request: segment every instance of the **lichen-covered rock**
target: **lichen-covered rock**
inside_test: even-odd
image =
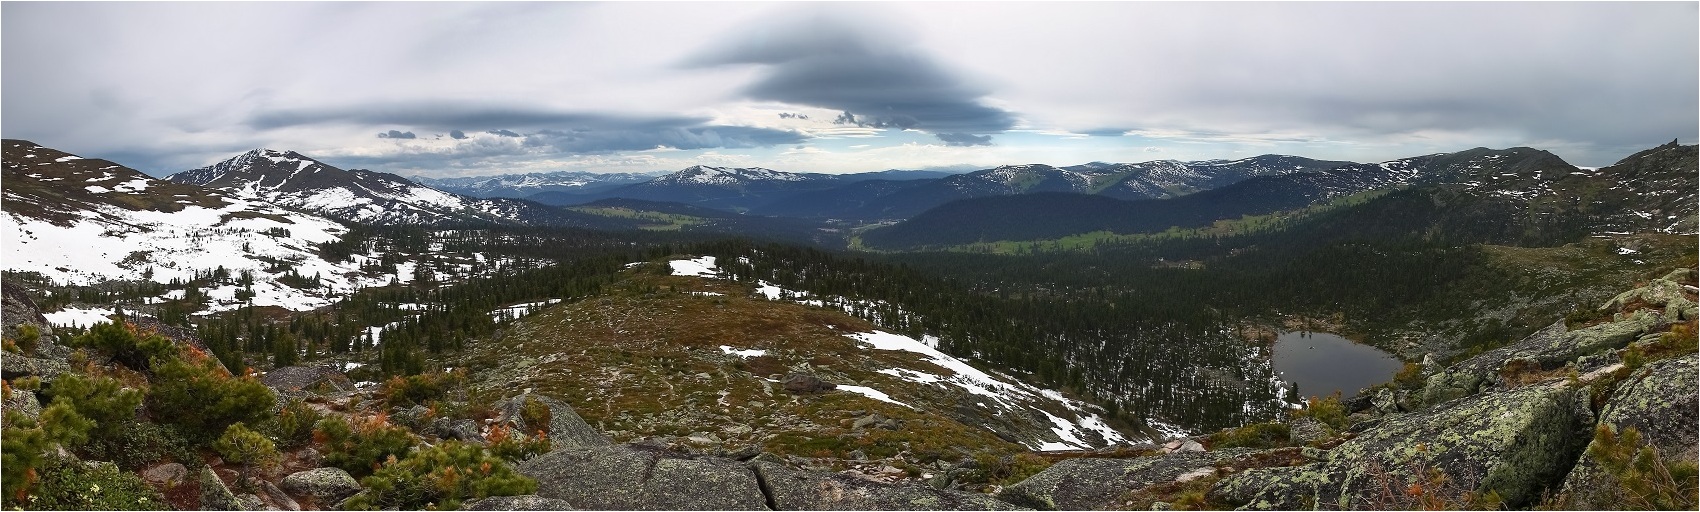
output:
[[[1679,269],[1663,278],[1652,280],[1645,286],[1626,291],[1616,296],[1606,303],[1601,309],[1606,310],[1620,310],[1639,301],[1653,307],[1661,308],[1662,315],[1675,321],[1691,320],[1695,318],[1696,303],[1685,295],[1683,286],[1679,281],[1692,275],[1692,271],[1688,269]]]
[[[764,508],[766,501],[751,471],[732,461],[684,458],[670,452],[628,445],[606,447],[558,449],[519,464],[516,469],[521,473],[537,480],[539,496],[564,500],[576,508],[603,510],[751,510]]]
[[[510,426],[529,435],[533,431],[546,429],[553,450],[612,446],[612,442],[601,432],[589,424],[566,402],[528,390],[520,395],[497,403],[494,407],[498,413],[496,422]],[[549,422],[547,426],[526,424],[523,412],[525,404],[533,400],[546,406],[549,412]]]
[[[1700,356],[1690,354],[1684,357],[1655,362],[1638,371],[1614,390],[1600,413],[1599,425],[1608,425],[1620,432],[1629,427],[1641,432],[1641,441],[1654,447],[1666,462],[1682,461],[1693,462],[1700,458],[1700,411],[1695,407],[1700,401],[1700,384],[1695,380],[1700,371]],[[1584,453],[1578,459],[1574,468],[1564,481],[1564,489],[1575,501],[1572,505],[1580,509],[1601,509],[1622,508],[1621,503],[1612,491],[1618,487],[1594,459]]]
[[[1378,424],[1328,452],[1326,461],[1301,466],[1251,470],[1225,478],[1211,491],[1215,498],[1250,509],[1283,509],[1395,507],[1400,504],[1386,502],[1385,489],[1402,489],[1431,480],[1429,472],[1438,470],[1450,487],[1435,492],[1462,494],[1467,491],[1497,492],[1509,507],[1522,506],[1540,498],[1542,492],[1557,483],[1587,441],[1592,416],[1577,399],[1577,392],[1561,385],[1527,387],[1468,398],[1426,412],[1384,416]]]
[[[775,509],[780,510],[1018,510],[1019,508],[987,495],[937,489],[925,486],[908,486],[879,483],[841,474],[796,470],[783,465],[766,462],[757,462],[750,465],[760,479]]]
[[[0,403],[0,411],[17,411],[32,420],[38,419],[43,408],[42,404],[34,391],[13,389],[10,396],[4,399],[3,403]]]
[[[996,497],[1012,504],[1042,510],[1090,510],[1119,506],[1122,495],[1153,485],[1171,482],[1182,476],[1203,468],[1212,468],[1219,464],[1250,453],[1245,450],[1222,450],[1210,452],[1190,451],[1162,455],[1120,459],[1082,458],[1064,460],[1025,480],[1002,490]]]
[[[485,440],[480,432],[479,424],[473,420],[465,419],[435,418],[431,423],[427,431],[443,439],[452,439],[469,442],[483,443]]]
[[[207,466],[198,474],[197,483],[200,488],[199,507],[204,510],[248,510],[245,504],[233,493],[217,475],[211,467]]]
[[[340,468],[330,467],[322,467],[294,473],[287,476],[281,481],[281,486],[284,490],[297,495],[313,497],[316,502],[322,506],[335,504],[354,495],[362,490],[358,482],[348,473]]]
[[[562,500],[532,495],[522,495],[518,496],[494,496],[464,504],[462,510],[485,511],[535,511],[574,510],[569,503]]]
[[[793,394],[805,394],[829,391],[836,388],[835,384],[821,379],[813,375],[798,373],[794,373],[787,376],[782,382],[785,392]]]
[[[1657,311],[1644,309],[1635,311],[1624,318],[1572,331],[1567,329],[1561,320],[1515,343],[1485,352],[1437,372],[1429,377],[1423,391],[1423,404],[1433,405],[1504,386],[1499,371],[1510,361],[1520,361],[1547,369],[1562,367],[1582,357],[1622,348],[1647,333],[1667,324],[1665,316]]]
[[[59,376],[70,371],[70,367],[66,361],[59,359],[42,358],[8,354],[0,358],[0,376],[8,380],[22,377],[33,376],[38,377],[45,383],[50,383]]]
[[[4,325],[0,327],[0,331],[6,339],[18,339],[20,326],[28,325],[36,328],[39,339],[44,341],[53,339],[53,330],[40,309],[24,290],[7,282],[0,282],[0,318],[4,318]]]

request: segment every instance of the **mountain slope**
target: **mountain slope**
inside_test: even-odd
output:
[[[5,269],[11,272],[32,272],[60,284],[89,284],[112,280],[150,281],[160,283],[210,279],[214,284],[199,292],[214,310],[236,308],[238,291],[252,293],[254,305],[274,305],[292,309],[311,309],[358,288],[386,284],[392,277],[365,275],[356,262],[327,262],[316,254],[317,245],[338,240],[348,229],[333,220],[281,208],[264,202],[229,197],[204,188],[149,178],[140,172],[106,160],[87,159],[20,140],[4,140],[4,226]],[[311,284],[298,287],[278,283],[284,275],[311,276]]]
[[[1323,170],[1255,177],[1227,186],[1169,199],[1138,201],[1112,201],[1107,198],[1060,194],[1031,197],[987,197],[945,205],[898,224],[866,233],[862,239],[872,247],[891,248],[936,247],[980,242],[1053,239],[1101,230],[1125,234],[1163,231],[1171,227],[1198,228],[1217,221],[1292,210],[1359,193],[1415,184],[1466,186],[1480,183],[1484,176],[1529,176],[1541,180],[1580,171],[1548,152],[1525,148],[1498,150],[1479,148],[1461,152],[1420,156],[1373,164],[1347,164]]]
[[[270,202],[352,222],[383,225],[434,225],[485,222],[531,225],[589,225],[589,221],[578,215],[531,202],[511,199],[477,199],[439,191],[391,174],[360,170],[343,170],[294,152],[257,149],[207,167],[171,174],[166,180],[218,189],[237,197]]]
[[[694,259],[634,264],[614,293],[537,312],[520,320],[499,339],[472,346],[461,360],[445,363],[490,370],[477,374],[475,387],[528,387],[559,396],[581,397],[579,413],[620,442],[661,433],[687,438],[700,449],[735,450],[754,442],[775,453],[814,456],[889,458],[903,451],[924,458],[961,458],[953,445],[976,450],[1078,450],[1142,441],[1178,433],[1179,429],[1157,424],[1161,432],[1124,432],[1108,426],[1093,407],[995,373],[982,371],[929,345],[934,342],[886,332],[834,309],[853,305],[814,298],[765,283],[743,283],[723,278],[712,256]],[[837,385],[801,390],[799,374]]]

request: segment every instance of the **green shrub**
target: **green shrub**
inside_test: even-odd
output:
[[[548,406],[540,400],[527,399],[520,409],[520,417],[526,427],[534,433],[551,434],[550,427],[552,420],[552,413]]]
[[[1610,425],[1602,424],[1597,427],[1593,441],[1585,453],[1603,468],[1610,479],[1615,480],[1618,485],[1612,487],[1614,501],[1624,509],[1643,510],[1695,510],[1700,498],[1700,488],[1696,488],[1696,479],[1700,477],[1700,467],[1693,461],[1666,462],[1661,459],[1656,448],[1649,444],[1643,445],[1640,433],[1636,428],[1626,428],[1617,433]]]
[[[459,509],[463,501],[475,500],[493,496],[507,496],[528,494],[537,491],[537,482],[509,468],[506,462],[475,445],[451,440],[418,452],[403,460],[389,459],[373,474],[360,480],[367,491],[350,499],[343,507],[353,510],[402,509],[449,510]]]
[[[488,450],[494,455],[508,461],[522,461],[550,451],[551,442],[545,433],[534,437],[516,433],[501,425],[494,425],[486,438]]]
[[[136,474],[122,471],[112,464],[99,464],[91,466],[79,461],[49,456],[39,469],[39,481],[19,503],[22,508],[38,510],[170,510],[169,503]]]
[[[406,458],[416,439],[407,429],[389,424],[383,414],[375,417],[357,421],[352,425],[339,416],[332,416],[317,422],[315,438],[325,445],[324,465],[341,468],[357,478],[371,474],[381,463],[390,458]]]
[[[385,381],[383,391],[387,405],[392,407],[414,405],[424,405],[428,402],[443,398],[449,391],[463,382],[465,378],[464,372],[440,372],[403,376],[395,376]]]
[[[38,478],[37,468],[43,463],[43,456],[55,442],[36,421],[17,411],[5,411],[4,429],[0,429],[0,489],[3,493],[2,499],[9,504],[15,504],[22,500]],[[58,406],[65,410],[69,407]]]
[[[25,324],[21,324],[17,326],[17,338],[13,340],[18,351],[24,354],[33,354],[36,350],[40,337],[40,331],[35,325]]]
[[[252,376],[232,377],[217,360],[192,351],[187,358],[174,358],[161,362],[155,370],[152,388],[147,401],[151,414],[158,421],[182,426],[185,434],[198,443],[210,441],[234,423],[257,423],[266,420],[276,400],[272,392]]]
[[[250,470],[255,466],[268,467],[277,463],[280,457],[274,443],[261,434],[247,428],[242,422],[230,425],[221,436],[211,446],[225,461],[238,464],[242,467],[238,482],[246,482]]]
[[[1051,460],[1029,453],[1022,453],[1011,455],[1000,455],[993,453],[982,452],[974,455],[974,469],[958,477],[958,481],[965,484],[998,485],[1008,485],[1019,482],[1044,470],[1052,464]]]
[[[73,339],[71,346],[92,348],[110,356],[111,360],[121,363],[135,371],[151,372],[153,359],[168,359],[176,355],[177,349],[170,340],[154,333],[139,333],[134,324],[121,323],[100,323],[89,328],[87,332]]]
[[[313,429],[322,416],[319,411],[303,401],[296,399],[287,403],[278,414],[260,425],[262,431],[271,436],[280,448],[291,449],[306,445],[312,438]]]
[[[1242,448],[1267,449],[1291,445],[1291,434],[1289,425],[1278,423],[1259,423],[1228,430],[1220,431],[1209,436],[1207,440],[1210,449],[1217,449],[1238,447]]]
[[[57,378],[47,391],[52,404],[66,404],[83,417],[94,423],[88,433],[93,440],[107,440],[117,437],[118,432],[126,425],[135,423],[136,410],[143,402],[144,393],[140,390],[125,388],[122,382],[114,378],[67,373]]]
[[[1320,398],[1313,396],[1308,399],[1306,407],[1293,412],[1293,417],[1309,417],[1328,426],[1336,432],[1344,430],[1348,425],[1347,414],[1344,406],[1340,402],[1340,392],[1337,391],[1328,397]]]

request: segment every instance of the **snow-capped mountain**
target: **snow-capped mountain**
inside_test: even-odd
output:
[[[544,173],[508,174],[485,176],[437,178],[416,175],[411,177],[414,182],[439,190],[476,197],[489,198],[523,198],[544,192],[556,192],[572,194],[589,194],[613,188],[648,181],[665,173],[600,173],[573,171],[561,171]]]
[[[11,272],[32,272],[59,284],[88,284],[111,280],[136,280],[166,283],[219,275],[216,286],[200,290],[210,310],[229,309],[239,306],[238,291],[253,293],[252,304],[302,310],[321,306],[358,288],[386,284],[392,277],[363,275],[359,261],[329,262],[316,255],[317,245],[339,239],[348,229],[337,221],[254,200],[228,196],[202,187],[153,179],[140,172],[106,160],[84,158],[21,140],[4,140],[3,221],[4,268]],[[279,284],[284,275],[294,276],[301,287]]]
[[[265,201],[352,222],[389,225],[433,225],[473,222],[538,225],[582,225],[583,221],[572,213],[530,202],[511,199],[480,199],[440,191],[391,174],[362,170],[343,170],[292,151],[256,149],[210,166],[172,174],[166,180],[218,189],[236,197]]]

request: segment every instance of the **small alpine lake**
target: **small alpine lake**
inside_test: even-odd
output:
[[[1402,367],[1402,362],[1386,352],[1367,345],[1359,344],[1335,334],[1315,332],[1297,331],[1280,333],[1273,347],[1272,364],[1281,379],[1298,384],[1299,397],[1326,396],[1339,389],[1344,399],[1353,396],[1362,388],[1389,381]]]

